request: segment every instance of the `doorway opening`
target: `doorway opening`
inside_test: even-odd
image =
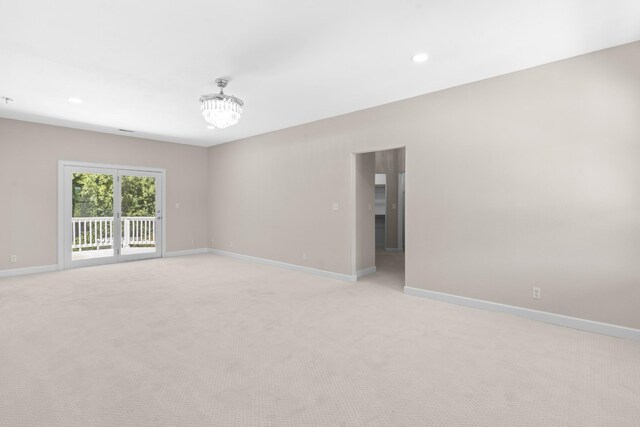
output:
[[[383,283],[402,291],[404,286],[404,261],[406,236],[405,229],[405,189],[406,177],[405,164],[406,150],[404,146],[399,148],[360,153],[355,153],[353,158],[354,182],[353,188],[354,196],[354,235],[353,256],[354,274],[358,279]]]
[[[58,260],[59,268],[69,268],[159,257],[163,255],[164,222],[162,218],[163,206],[164,170],[60,161],[59,166],[59,187]]]

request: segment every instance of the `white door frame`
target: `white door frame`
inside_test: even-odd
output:
[[[58,231],[57,245],[58,255],[58,269],[61,270],[65,268],[65,247],[64,243],[65,229],[65,168],[70,166],[74,167],[96,169],[120,169],[130,171],[151,172],[160,173],[161,187],[160,191],[162,218],[160,221],[161,232],[160,257],[166,257],[166,223],[165,219],[166,207],[166,169],[124,165],[91,163],[65,160],[58,160]],[[114,191],[120,191],[115,189],[117,186],[114,181]],[[121,203],[118,197],[116,203]]]
[[[404,227],[405,195],[405,172],[400,172],[398,175],[398,234],[398,249],[402,252],[404,252]]]
[[[351,249],[351,263],[352,277],[357,281],[357,244],[356,246],[357,235],[356,196],[357,198],[356,187],[356,156],[360,154],[397,149],[398,148],[406,148],[405,144],[396,146],[371,148],[365,148],[353,151],[350,154],[350,211],[349,215],[350,219]],[[407,157],[406,150],[405,152],[405,160]],[[405,162],[405,164],[405,174],[407,167]],[[385,229],[386,227],[386,218],[385,220]],[[386,238],[386,229],[385,231],[385,240]]]

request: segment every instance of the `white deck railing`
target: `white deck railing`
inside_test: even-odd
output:
[[[95,249],[110,247],[113,245],[113,237],[114,233],[113,224],[114,217],[77,217],[72,219],[72,250]],[[122,234],[121,239],[123,248],[132,246],[151,245],[155,245],[155,217],[122,217],[121,222],[121,226]]]

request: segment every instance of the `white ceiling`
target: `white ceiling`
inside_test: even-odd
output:
[[[309,0],[135,0],[0,0],[0,95],[16,100],[0,107],[0,116],[112,133],[122,128],[136,131],[130,136],[209,146],[375,106],[621,44],[640,40],[640,1],[636,0]],[[222,130],[209,130],[200,114],[198,100],[201,94],[215,92],[214,79],[222,76],[231,77],[227,92],[245,100],[245,115],[237,126]],[[430,60],[419,65],[410,60],[417,52],[428,52]],[[69,96],[83,99],[83,104],[68,103]]]

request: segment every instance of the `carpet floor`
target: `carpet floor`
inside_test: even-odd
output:
[[[85,268],[37,275],[0,279],[0,426],[512,426],[640,426],[640,343],[525,320],[503,313],[488,312],[402,295],[401,257],[379,254],[380,272],[354,284],[243,261],[205,254]]]

